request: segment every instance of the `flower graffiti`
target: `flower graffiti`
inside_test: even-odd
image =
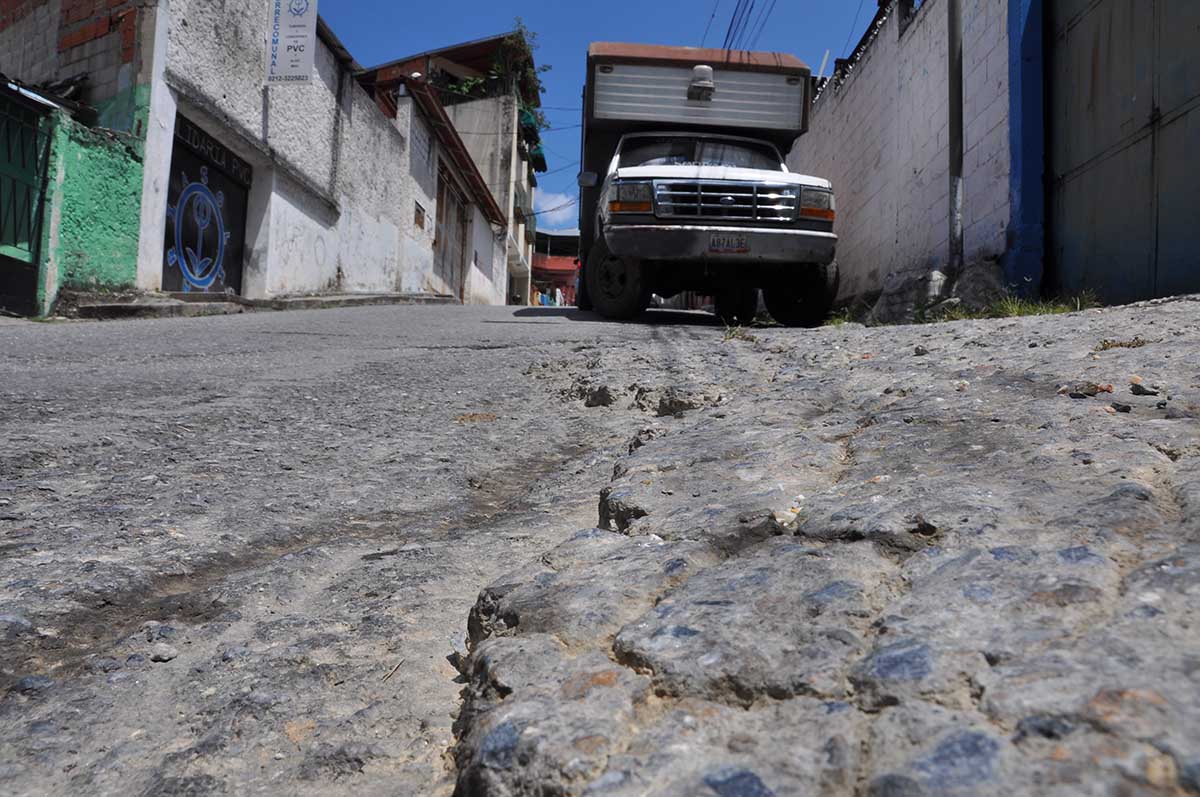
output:
[[[174,247],[167,252],[168,267],[180,268],[183,278],[183,287],[185,291],[210,289],[216,282],[225,280],[224,253],[231,234],[226,231],[222,212],[225,202],[223,192],[213,192],[209,186],[208,168],[202,168],[200,182],[191,182],[185,173],[183,180],[185,186],[175,206],[168,208],[168,216],[174,227]]]

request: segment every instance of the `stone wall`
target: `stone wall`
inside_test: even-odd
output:
[[[886,288],[916,280],[947,266],[949,255],[949,153],[948,30],[946,0],[926,0],[910,16],[894,1],[876,36],[857,61],[829,82],[813,108],[810,131],[798,141],[789,157],[790,169],[831,179],[837,196],[841,301],[872,301]],[[968,266],[1000,258],[1005,253],[1009,198],[1007,0],[963,0],[964,38],[964,257]]]

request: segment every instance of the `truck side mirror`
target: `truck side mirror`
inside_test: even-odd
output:
[[[578,184],[580,188],[590,189],[596,187],[599,183],[599,177],[597,173],[593,172],[581,172],[578,176]]]

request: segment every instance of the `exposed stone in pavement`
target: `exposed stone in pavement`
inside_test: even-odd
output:
[[[489,691],[472,680],[458,752],[460,795],[869,795],[873,797],[1200,793],[1200,634],[1200,445],[1200,368],[1189,353],[1200,345],[1200,309],[1188,301],[1045,318],[870,330],[853,326],[815,331],[801,341],[770,329],[712,355],[701,383],[723,399],[640,429],[600,494],[599,530],[575,539],[662,540],[616,566],[595,557],[562,557],[513,573],[482,593],[475,614],[503,614],[497,595],[514,596],[511,622],[475,626],[473,662],[504,644],[517,671],[526,633],[559,638],[649,680],[646,691],[629,687],[580,711],[572,698],[551,697],[574,673],[540,672],[534,686]],[[612,350],[590,363],[585,380],[647,385],[646,363],[693,391],[694,360],[655,361],[641,351]],[[545,717],[524,727],[531,741],[514,764],[479,780],[480,733],[510,711]],[[585,715],[603,759],[575,772],[559,717]],[[1113,407],[1111,385],[1147,383],[1168,385],[1169,402],[1135,389]],[[1156,341],[1137,348],[1096,345],[1132,325]],[[690,565],[670,581],[660,575],[677,544],[692,544]]]
[[[136,324],[5,329],[17,357],[0,367],[1,431],[16,444],[0,457],[1,547],[0,791],[386,793],[503,797],[632,797],[636,795],[919,797],[1200,794],[1200,302],[1182,300],[1051,317],[885,328],[766,329],[738,337],[680,314],[652,330],[529,311],[407,308]],[[200,333],[217,354],[183,364],[175,353]]]

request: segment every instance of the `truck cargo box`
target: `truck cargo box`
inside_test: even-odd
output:
[[[806,130],[811,88],[811,71],[800,59],[784,54],[681,47],[598,43],[589,48],[585,127],[592,129],[619,129],[622,133],[645,129],[685,129],[724,130],[774,141],[786,150]]]

